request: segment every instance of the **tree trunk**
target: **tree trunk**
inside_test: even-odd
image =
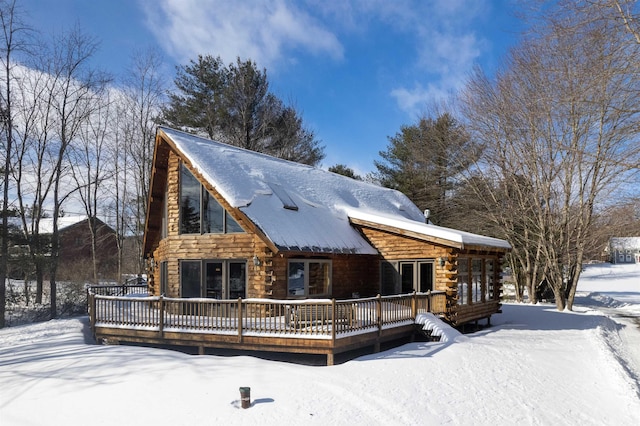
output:
[[[43,304],[43,280],[44,282],[43,273],[43,265],[39,261],[36,261],[35,264],[36,291],[36,295],[35,302],[37,304]]]

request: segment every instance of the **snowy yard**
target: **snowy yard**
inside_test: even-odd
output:
[[[263,359],[246,354],[241,356],[191,355],[172,350],[127,346],[98,346],[90,342],[86,318],[61,320],[0,330],[0,425],[160,425],[275,424],[362,425],[517,424],[640,425],[640,328],[636,316],[640,316],[640,265],[596,265],[587,267],[579,286],[575,312],[556,312],[554,305],[503,305],[503,313],[492,318],[493,326],[477,333],[462,336],[443,326],[448,341],[410,344],[376,354],[366,355],[333,367],[311,366]],[[250,386],[252,408],[241,409],[239,387]]]

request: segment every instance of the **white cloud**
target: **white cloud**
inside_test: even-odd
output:
[[[467,75],[486,49],[488,43],[477,35],[473,29],[474,21],[486,12],[482,2],[444,1],[423,3],[411,20],[403,25],[416,33],[416,61],[414,65],[415,72],[423,76],[423,80],[417,79],[412,87],[402,86],[391,90],[391,96],[395,99],[400,109],[411,115],[416,115],[430,102],[442,100],[449,97],[463,86]],[[420,81],[428,82],[426,88]]]
[[[392,90],[390,94],[395,99],[398,106],[401,110],[405,112],[413,118],[418,118],[425,112],[425,108],[436,101],[441,101],[450,98],[454,91],[450,84],[438,82],[435,84],[429,83],[425,88],[421,83],[417,83],[411,88],[407,88],[403,87]]]
[[[143,8],[147,16],[147,23],[164,49],[180,63],[184,63],[200,54],[209,54],[221,57],[225,63],[233,62],[239,56],[243,59],[252,59],[261,67],[277,70],[279,61],[293,61],[291,51],[304,50],[316,55],[325,55],[338,60],[342,58],[344,49],[335,35],[328,30],[310,14],[298,7],[296,2],[285,0],[276,0],[269,2],[211,0],[159,0],[143,2]]]
[[[466,76],[488,47],[488,43],[474,31],[475,24],[489,13],[493,3],[484,1],[444,0],[423,1],[419,0],[343,0],[337,1],[315,0],[298,1],[294,0],[244,1],[217,0],[142,0],[149,25],[161,45],[177,62],[184,64],[202,54],[220,55],[225,63],[234,62],[237,56],[254,60],[260,66],[275,72],[296,61],[300,52],[310,53],[318,57],[339,60],[349,54],[338,37],[349,37],[355,34],[364,38],[372,31],[387,31],[404,39],[413,51],[412,57],[403,64],[403,75],[398,75],[396,86],[390,93],[400,109],[413,116],[428,103],[448,97],[463,86]]]

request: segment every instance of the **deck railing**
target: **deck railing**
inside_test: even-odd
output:
[[[89,310],[92,329],[99,327],[131,329],[194,333],[226,334],[242,336],[255,335],[270,335],[288,337],[336,338],[406,324],[414,321],[417,314],[423,312],[444,313],[446,297],[444,292],[415,293],[410,294],[342,300],[325,299],[288,300],[254,299],[225,300],[192,298],[143,297],[134,293],[114,296],[102,294],[104,286],[89,288]]]
[[[89,286],[88,291],[96,295],[117,296],[126,296],[134,294],[139,295],[147,295],[148,288],[146,283],[137,284],[133,284],[125,283],[126,284],[101,285]]]

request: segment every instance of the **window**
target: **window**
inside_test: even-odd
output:
[[[401,292],[398,286],[398,281],[399,275],[397,271],[397,263],[393,262],[389,262],[383,261],[381,264],[381,295],[388,295],[397,294]]]
[[[181,297],[203,297],[219,299],[229,299],[246,298],[246,282],[247,278],[246,269],[246,261],[222,260],[182,260],[180,263]]]
[[[469,297],[468,293],[469,285],[469,259],[459,258],[458,261],[458,300],[459,304],[465,304],[469,303]]]
[[[414,292],[425,292],[434,290],[435,275],[434,260],[410,260],[397,262],[381,262],[381,295],[400,294],[404,294]]]
[[[485,292],[485,301],[494,300],[494,286],[495,282],[494,271],[494,259],[487,259],[485,262],[486,287]]]
[[[458,304],[469,304],[482,303],[494,300],[499,300],[499,295],[495,291],[496,279],[495,275],[496,269],[496,259],[479,257],[475,258],[458,258]]]
[[[296,297],[326,295],[330,295],[331,275],[331,260],[301,260],[293,260],[289,261],[288,272],[288,295]]]
[[[180,265],[181,297],[188,298],[201,297],[200,287],[201,288],[200,280],[201,282],[201,261],[181,261]]]
[[[165,186],[164,196],[162,201],[161,224],[161,238],[166,238],[168,235],[168,219],[167,221],[168,216],[167,201],[168,197],[167,186]]]
[[[181,163],[180,178],[180,234],[187,234],[220,233],[233,233],[244,232],[239,225],[217,201],[199,182],[185,166]]]
[[[400,264],[401,286],[401,293],[405,294],[413,292],[414,286],[414,274],[415,266],[413,262],[409,263],[404,262]]]
[[[471,302],[474,303],[482,302],[483,294],[483,286],[482,259],[472,259],[472,287]]]
[[[168,292],[168,262],[164,261],[160,263],[160,293],[165,296]]]

